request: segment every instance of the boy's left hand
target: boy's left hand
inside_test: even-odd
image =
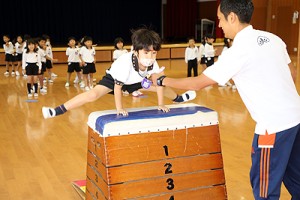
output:
[[[159,105],[158,108],[158,110],[161,110],[162,112],[166,112],[165,113],[170,111],[170,109],[164,105]]]

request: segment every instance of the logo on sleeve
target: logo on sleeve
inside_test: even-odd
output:
[[[270,41],[269,38],[268,38],[264,36],[259,36],[257,39],[258,45],[260,46],[264,45],[264,44],[269,42]]]

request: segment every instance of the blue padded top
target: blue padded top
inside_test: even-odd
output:
[[[133,112],[129,112],[129,115],[127,116],[118,115],[114,114],[110,114],[99,116],[96,121],[96,126],[95,126],[97,131],[102,134],[104,129],[105,125],[112,122],[123,121],[132,120],[143,119],[147,119],[164,118],[171,117],[179,115],[189,115],[197,113],[199,111],[200,111],[205,113],[214,111],[210,109],[205,107],[197,106],[190,106],[192,107],[188,107],[172,108],[171,107],[170,112],[165,113],[156,109],[137,111]]]

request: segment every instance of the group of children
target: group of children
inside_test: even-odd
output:
[[[187,76],[190,77],[192,76],[192,69],[194,77],[198,76],[198,63],[203,64],[207,67],[208,67],[214,64],[215,50],[212,43],[214,42],[214,38],[212,35],[208,34],[203,39],[203,40],[198,48],[195,43],[195,39],[191,37],[191,38],[188,39],[188,46],[185,51],[185,61],[187,64]]]
[[[77,76],[74,83],[80,83],[80,87],[85,88],[86,92],[87,91],[93,88],[93,75],[96,71],[95,64],[96,60],[95,55],[96,52],[93,46],[93,42],[91,37],[85,36],[80,41],[76,46],[76,40],[73,36],[68,39],[68,47],[66,51],[66,54],[68,58],[68,62],[67,81],[65,85],[66,87],[70,87],[70,80],[71,74],[75,71]],[[117,37],[114,42],[114,47],[115,49],[113,53],[113,61],[115,61],[124,54],[128,53],[128,50],[124,48],[124,41],[121,37]],[[143,94],[140,90],[132,91],[132,96],[137,97],[143,95]],[[122,90],[124,95],[128,95],[130,93],[126,90]]]
[[[84,36],[76,45],[76,40],[73,36],[68,39],[68,46],[69,46],[66,51],[66,54],[68,58],[67,80],[65,86],[68,87],[70,86],[70,80],[71,74],[75,71],[77,76],[74,82],[75,83],[79,83],[81,88],[83,88],[87,91],[93,88],[94,87],[93,82],[93,74],[96,73],[96,65],[95,67],[96,59],[96,51],[93,45],[93,40],[92,38],[88,36]]]
[[[195,40],[196,39],[192,38],[192,37],[188,39],[188,46],[185,51],[185,61],[187,64],[187,77],[191,77],[193,72],[194,77],[198,76],[198,63],[205,68],[212,66],[214,64],[215,52],[216,51],[213,46],[214,38],[214,36],[210,34],[207,34],[203,39],[199,47],[196,47]],[[224,41],[224,47],[222,52],[227,50],[232,44],[232,40],[225,38]],[[219,87],[232,86],[232,89],[236,89],[235,85],[228,81],[225,85],[220,85],[219,83]]]
[[[52,72],[52,64],[53,60],[52,48],[50,42],[50,36],[44,35],[41,37],[33,39],[29,35],[25,35],[24,38],[19,34],[16,38],[16,42],[11,42],[9,35],[4,35],[3,38],[4,43],[3,46],[5,52],[6,72],[3,74],[7,76],[11,75],[14,76],[20,76],[19,68],[22,66],[22,73],[24,77],[27,77],[27,90],[29,98],[33,97],[38,97],[38,83],[40,87],[40,93],[47,94],[47,87],[43,84],[47,82],[44,76],[44,74],[47,70],[48,74],[48,82],[53,83],[52,77],[58,76]],[[10,73],[9,66],[12,66],[12,71]]]
[[[9,66],[12,66],[11,76],[20,76],[19,68],[22,66],[22,71],[24,76],[28,76],[27,83],[28,97],[38,96],[38,84],[40,93],[47,94],[47,88],[45,84],[47,81],[44,76],[44,72],[48,71],[48,82],[53,83],[52,77],[57,76],[52,71],[53,54],[49,36],[45,35],[36,39],[32,39],[27,35],[23,37],[19,35],[16,39],[16,42],[12,43],[8,35],[4,35],[3,38],[4,43],[3,46],[5,52],[6,70],[5,75],[10,75]],[[94,47],[92,38],[88,36],[84,36],[78,43],[74,37],[68,38],[68,46],[66,53],[68,59],[67,78],[65,87],[69,87],[71,75],[75,70],[76,74],[76,78],[73,83],[79,83],[81,88],[83,88],[87,91],[93,88],[93,75],[96,71],[95,62],[96,64],[96,52]],[[194,38],[189,38],[188,42],[188,46],[185,51],[185,61],[187,64],[187,76],[191,78],[193,70],[193,76],[198,76],[198,63],[207,67],[214,65],[215,50],[213,46],[214,38],[212,35],[206,35],[199,47],[196,47]],[[114,45],[115,49],[113,53],[113,61],[115,61],[124,54],[128,53],[128,50],[124,48],[124,41],[121,37],[115,38]],[[133,96],[137,97],[143,95],[140,89],[130,92]],[[231,46],[231,41],[225,38],[224,42],[225,44],[223,52]],[[128,95],[129,91],[123,89],[122,91],[123,95]],[[218,85],[221,86],[233,86],[229,81],[226,85]],[[28,48],[33,45],[33,49]],[[133,45],[130,50],[133,51]]]

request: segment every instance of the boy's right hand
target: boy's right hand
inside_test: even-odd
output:
[[[117,109],[117,115],[119,115],[128,116],[128,112],[124,109]]]

